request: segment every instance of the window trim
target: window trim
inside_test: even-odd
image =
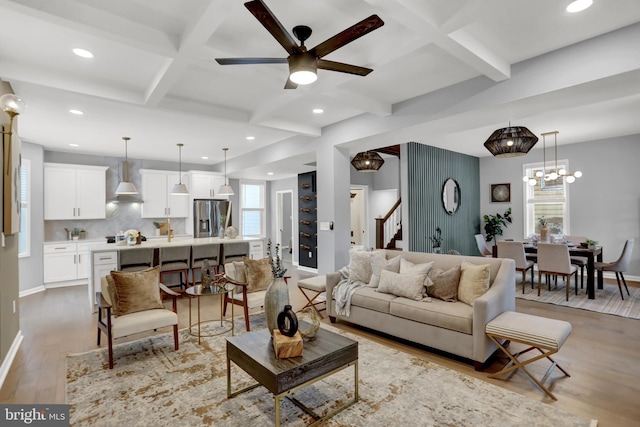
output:
[[[245,211],[254,211],[261,212],[260,234],[242,235],[248,237],[253,237],[266,238],[266,181],[254,180],[240,180],[239,183],[239,206],[240,204],[239,220],[240,230],[243,234],[244,227],[243,220]],[[245,208],[243,205],[245,185],[256,185],[260,187],[261,197],[261,207],[257,208]]]
[[[21,180],[21,190],[20,204],[21,212],[24,207],[26,214],[21,216],[21,221],[25,220],[25,229],[26,237],[25,235],[26,248],[25,252],[20,252],[20,246],[18,243],[18,257],[21,258],[31,257],[31,163],[29,159],[22,158],[20,168],[25,168],[25,180]],[[22,186],[25,186],[26,202],[22,202]],[[22,179],[22,171],[21,169],[20,174]]]
[[[563,198],[546,199],[537,203],[544,204],[560,203],[564,205],[563,229],[563,234],[570,235],[570,185],[563,177],[564,194]],[[531,187],[528,183],[523,181],[523,222],[524,226],[523,228],[524,240],[529,238],[527,218],[529,205],[533,205],[536,198],[528,198],[529,188]],[[529,170],[546,167],[544,162],[535,162],[531,163],[526,163],[522,165],[522,176],[532,176]],[[563,167],[567,170],[571,170],[568,159],[558,159],[557,161],[550,164],[547,161],[546,170],[551,170],[556,168],[556,163],[559,167]]]

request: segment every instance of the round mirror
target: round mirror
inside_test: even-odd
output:
[[[460,206],[460,188],[457,182],[453,179],[449,178],[444,183],[442,191],[442,196],[443,206],[446,212],[450,215],[452,215],[457,212]]]

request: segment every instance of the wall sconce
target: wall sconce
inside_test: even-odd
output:
[[[15,117],[21,113],[26,109],[26,103],[21,98],[14,94],[5,94],[0,97],[0,108],[9,115],[10,119],[8,130],[2,129],[2,135],[8,135],[9,140],[5,147],[4,152],[5,164],[4,166],[5,174],[9,175],[11,173],[10,169],[12,142],[13,122]]]

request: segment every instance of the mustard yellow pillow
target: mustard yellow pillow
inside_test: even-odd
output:
[[[477,265],[463,260],[461,264],[461,269],[460,280],[458,288],[458,300],[472,306],[474,300],[485,293],[489,289],[490,271],[490,264]]]
[[[271,267],[268,256],[259,260],[254,260],[244,257],[243,256],[243,261],[246,268],[247,292],[254,292],[266,289],[273,280],[273,276]]]
[[[114,292],[112,295],[113,309],[114,315],[117,317],[131,313],[153,309],[164,309],[160,295],[159,280],[159,276],[160,266],[136,272],[128,272],[112,271],[111,275],[114,285]]]

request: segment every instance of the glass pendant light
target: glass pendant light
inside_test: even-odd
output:
[[[226,162],[226,154],[229,149],[227,148],[223,148],[224,154],[224,168],[225,184],[221,185],[220,190],[219,188],[218,195],[221,196],[231,196],[235,194],[233,190],[230,185],[228,185],[227,177]]]
[[[123,175],[123,181],[120,182],[114,194],[120,195],[125,194],[139,194],[134,184],[128,180],[128,159],[127,144],[131,137],[121,137],[125,142],[125,159]]]
[[[184,144],[180,143],[176,144],[179,148],[179,183],[175,184],[174,185],[171,192],[172,195],[189,195],[189,192],[185,184],[182,183],[181,180],[182,175],[181,170],[181,150]]]

